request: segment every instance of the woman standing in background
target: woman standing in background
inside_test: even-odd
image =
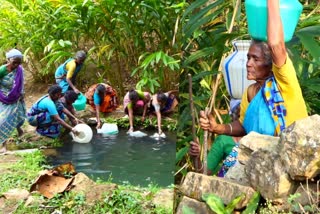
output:
[[[3,146],[1,152],[6,152],[6,147],[5,142],[15,128],[16,128],[19,136],[23,135],[23,131],[21,128],[24,122],[25,118],[25,105],[23,97],[23,86],[24,84],[23,69],[21,65],[23,59],[23,55],[18,49],[13,49],[6,53],[7,64],[0,66],[0,142]]]

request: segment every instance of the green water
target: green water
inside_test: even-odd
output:
[[[163,139],[157,140],[150,137],[155,132],[142,131],[149,136],[139,138],[128,136],[123,129],[117,135],[109,136],[105,136],[95,133],[90,143],[86,144],[75,143],[71,139],[66,141],[63,147],[57,148],[57,155],[48,157],[49,163],[54,166],[71,161],[76,168],[76,172],[82,172],[94,180],[100,179],[105,181],[112,177],[112,182],[119,184],[128,183],[132,185],[148,186],[151,182],[161,187],[170,186],[174,181],[175,155],[175,147],[176,137],[175,133],[166,133],[167,137]]]

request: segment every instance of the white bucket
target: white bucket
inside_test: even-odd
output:
[[[73,138],[74,141],[80,143],[89,143],[91,140],[93,136],[93,133],[91,127],[86,124],[82,123],[81,124],[77,124],[74,128],[75,130],[79,132],[79,134],[78,135],[74,135],[71,131],[71,134]]]
[[[117,124],[105,123],[104,123],[101,128],[102,129],[97,129],[97,133],[101,134],[105,134],[110,135],[116,134],[120,131],[118,131],[118,127]]]

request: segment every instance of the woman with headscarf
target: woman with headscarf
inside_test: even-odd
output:
[[[91,86],[85,94],[86,98],[87,98],[87,102],[90,106],[92,112],[95,112],[96,116],[97,124],[96,128],[100,128],[101,126],[100,116],[100,112],[106,113],[114,111],[118,106],[118,102],[116,92],[110,85],[103,83],[98,83],[100,84],[95,84]]]
[[[24,122],[25,116],[25,105],[23,97],[24,89],[23,91],[24,80],[23,73],[23,69],[21,65],[23,59],[23,55],[18,49],[13,49],[6,53],[7,64],[0,66],[0,144],[3,144],[2,152],[6,151],[5,141],[16,127],[19,136],[23,135],[23,131],[21,128]]]
[[[62,127],[71,130],[75,134],[79,134],[74,128],[64,121],[65,118],[64,113],[68,116],[73,118],[74,120],[79,121],[76,117],[69,112],[62,104],[62,103],[58,101],[62,94],[62,88],[57,85],[53,85],[48,89],[48,94],[40,98],[30,109],[27,114],[27,119],[30,125],[36,126],[36,131],[38,134],[52,138],[56,138],[59,137]]]
[[[77,52],[74,58],[71,58],[66,61],[58,67],[55,73],[55,76],[56,82],[62,89],[62,93],[64,93],[69,90],[74,90],[78,95],[80,92],[75,86],[75,82],[77,74],[79,73],[81,69],[86,58],[86,53],[82,50]]]

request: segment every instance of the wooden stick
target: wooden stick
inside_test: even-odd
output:
[[[192,135],[194,143],[195,142],[197,142],[195,126],[195,122],[194,109],[193,97],[192,86],[192,79],[191,74],[188,74],[189,86],[189,93],[190,105],[190,109],[192,120],[192,128],[191,126],[192,131]],[[194,166],[197,171],[198,169],[198,160],[195,156],[194,161]]]
[[[204,132],[204,140],[203,147],[204,145],[203,154],[203,174],[207,175],[207,158],[208,142],[208,132],[206,129]],[[209,109],[207,106],[205,109],[205,114],[208,118],[209,111]]]
[[[196,141],[196,137],[195,124],[194,107],[193,100],[192,83],[192,79],[191,74],[188,74],[189,86],[189,94],[190,104],[190,108],[192,120],[192,136],[194,141]]]

